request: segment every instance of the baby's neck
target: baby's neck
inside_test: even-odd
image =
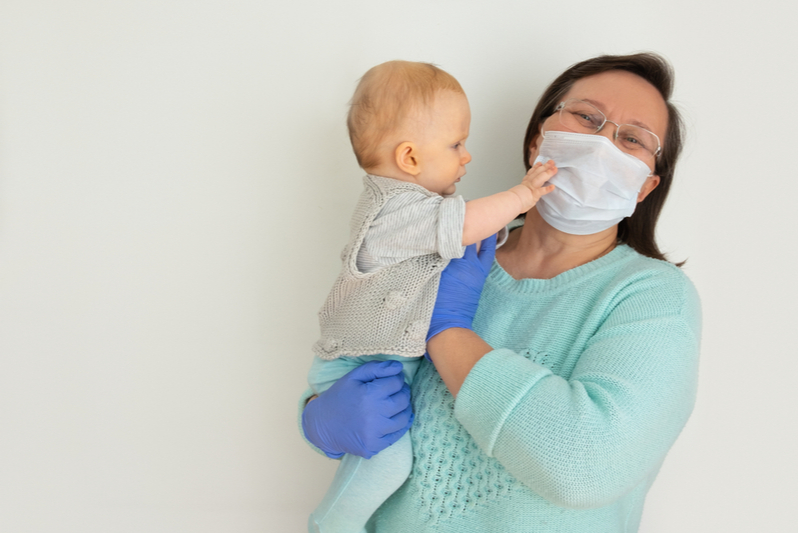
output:
[[[363,169],[369,174],[398,180],[411,183],[417,183],[413,175],[406,173],[401,170],[395,165],[382,164],[372,167]]]

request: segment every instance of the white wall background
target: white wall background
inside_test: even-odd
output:
[[[404,2],[216,0],[126,2],[5,0],[0,5],[0,532],[301,532],[336,466],[305,447],[296,430],[295,411],[317,330],[316,314],[334,277],[361,179],[343,126],[346,104],[359,76],[373,64],[397,58],[435,62],[461,80],[474,109],[470,146],[474,159],[459,191],[473,197],[507,188],[522,176],[521,141],[528,118],[543,88],[569,64],[598,54],[654,50],[670,58],[677,71],[676,99],[689,124],[689,142],[660,229],[661,242],[675,260],[690,258],[685,270],[701,291],[705,320],[699,397],[694,415],[670,455],[648,499],[642,533],[792,531],[797,529],[797,2],[704,2],[408,0]]]

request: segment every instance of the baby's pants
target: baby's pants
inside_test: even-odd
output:
[[[309,533],[362,533],[367,521],[382,503],[405,482],[411,472],[412,456],[410,436],[407,432],[394,444],[368,459],[349,454],[343,456],[332,483],[322,501],[309,518]],[[326,390],[340,378],[355,368],[369,361],[396,360],[402,362],[405,381],[410,384],[417,370],[420,359],[385,355],[375,355],[360,357],[343,357],[333,360],[325,360],[315,357],[307,380],[316,395]]]

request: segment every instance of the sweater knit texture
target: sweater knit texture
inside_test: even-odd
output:
[[[638,530],[645,497],[667,453],[687,421],[695,401],[701,322],[699,298],[690,280],[674,265],[642,256],[622,244],[607,255],[548,280],[530,279],[514,280],[495,262],[484,288],[473,325],[476,332],[495,349],[483,357],[469,373],[455,401],[431,363],[423,360],[412,385],[414,466],[407,482],[374,514],[367,527],[369,533],[440,532],[632,533]]]
[[[445,198],[418,185],[384,177],[368,175],[364,179],[364,187],[351,220],[351,236],[342,254],[342,269],[319,314],[321,337],[313,346],[314,353],[323,359],[331,360],[343,356],[360,356],[372,354],[387,354],[405,357],[419,357],[425,353],[425,340],[438,288],[439,276],[450,260],[463,255],[462,238],[466,203],[460,196]],[[383,246],[365,247],[365,238],[373,227],[380,235]],[[359,254],[363,263],[382,267],[366,272],[359,270]],[[392,228],[396,228],[403,238],[392,240]],[[362,248],[372,252],[365,258]],[[400,200],[388,207],[393,198]]]

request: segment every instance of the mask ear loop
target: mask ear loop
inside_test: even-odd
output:
[[[655,171],[655,167],[646,177],[646,179],[651,177],[655,175],[654,173]],[[641,186],[638,192],[641,193]],[[644,183],[642,186],[643,187]]]
[[[544,140],[545,133],[543,129],[543,121],[540,125],[540,139],[541,139],[540,143],[542,143]]]
[[[543,142],[544,138],[543,123],[543,121],[540,125],[539,131],[540,133],[540,143]],[[529,151],[530,153],[530,149],[529,147]]]

